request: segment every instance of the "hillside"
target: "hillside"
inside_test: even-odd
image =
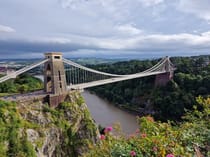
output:
[[[94,122],[93,121],[87,108],[87,107],[79,93],[73,92],[67,96],[65,101],[59,107],[54,109],[48,107],[48,105],[43,103],[42,100],[37,99],[28,101],[10,102],[5,102],[0,100],[0,157],[34,157],[38,156],[47,157],[75,157],[87,151],[87,145],[88,145],[97,141],[98,132]]]
[[[154,84],[155,80],[155,76],[148,77],[137,79],[130,80],[112,84],[96,87],[92,88],[91,91],[95,92],[99,96],[111,102],[117,106],[125,110],[141,116],[149,114],[155,116],[155,118],[163,121],[172,120],[181,120],[181,115],[182,117],[186,109],[192,109],[193,104],[197,104],[195,98],[200,95],[205,97],[205,96],[210,94],[210,56],[197,56],[195,57],[175,57],[171,58],[172,63],[176,66],[177,69],[174,74],[174,79],[168,83],[166,87],[155,87]],[[135,60],[131,61],[127,61],[110,64],[92,65],[91,67],[102,71],[119,74],[127,74],[136,73],[147,69],[158,62],[158,60],[148,60],[142,61]]]

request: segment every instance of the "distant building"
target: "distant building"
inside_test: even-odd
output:
[[[0,65],[0,74],[3,75],[7,75],[13,73],[15,70],[11,68],[8,68],[8,65]]]
[[[4,67],[0,67],[0,74],[5,75],[7,70],[6,69],[8,68]]]

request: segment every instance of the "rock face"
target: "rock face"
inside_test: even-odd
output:
[[[2,109],[0,105],[0,112],[7,109],[7,106],[10,106],[10,110],[4,111],[3,114],[4,114],[0,120],[0,125],[5,128],[5,132],[7,128],[11,129],[7,131],[11,131],[16,133],[15,134],[17,141],[13,141],[11,134],[5,135],[5,140],[0,141],[0,147],[2,143],[6,143],[5,147],[0,149],[0,153],[2,152],[4,156],[13,156],[28,157],[32,156],[43,157],[73,157],[82,156],[82,154],[88,150],[88,144],[97,142],[98,130],[94,122],[91,117],[86,105],[83,99],[79,93],[74,92],[67,95],[65,101],[56,108],[51,108],[40,100],[36,100],[17,102],[11,106],[7,104]],[[7,121],[11,124],[9,124],[6,129],[6,124],[2,123],[2,126],[1,121]],[[10,111],[12,107],[12,112],[10,118],[7,112],[11,112]],[[18,147],[15,150],[10,147]],[[17,120],[14,121],[14,115]],[[0,133],[3,133],[1,129]]]

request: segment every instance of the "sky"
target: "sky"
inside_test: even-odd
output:
[[[42,58],[44,52],[62,52],[65,57],[98,57],[96,58],[108,57],[112,58],[153,56],[190,55],[210,54],[210,0],[0,0],[0,59],[13,58]]]

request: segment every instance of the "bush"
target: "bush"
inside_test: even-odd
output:
[[[192,112],[187,111],[186,115],[183,117],[184,121],[176,125],[171,123],[172,122],[163,123],[155,121],[152,117],[148,116],[146,117],[138,118],[139,126],[139,130],[127,137],[119,133],[117,136],[113,136],[110,132],[105,133],[105,135],[101,135],[100,141],[96,146],[90,145],[90,151],[83,156],[86,157],[99,156],[120,157],[118,156],[125,157],[135,156],[142,157],[157,157],[180,156],[189,157],[195,155],[195,147],[199,148],[201,152],[205,157],[210,155],[209,149],[210,143],[210,125],[210,98],[204,99],[200,97],[196,101],[203,107],[202,111],[199,111],[195,106]]]

